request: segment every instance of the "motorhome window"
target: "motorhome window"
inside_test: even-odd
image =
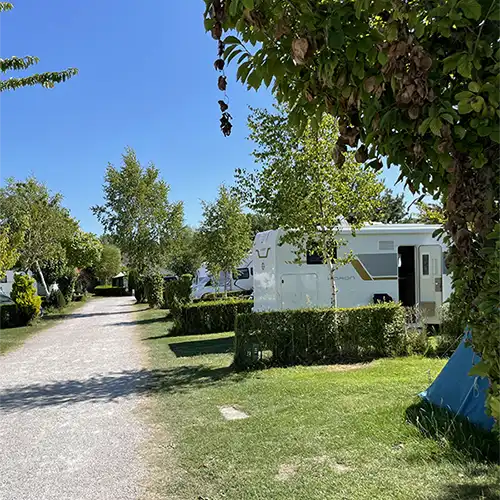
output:
[[[324,262],[322,255],[318,252],[317,248],[317,244],[311,243],[309,246],[306,257],[306,263],[312,265],[319,264],[323,264]],[[337,257],[337,249],[336,246],[334,250],[334,254],[333,258],[336,259]]]
[[[214,285],[212,285],[212,280],[208,280],[205,284],[204,286],[206,287],[210,287]]]
[[[253,277],[254,272],[253,269],[253,268],[254,267],[250,268],[250,272]]]
[[[442,257],[442,272],[444,275],[448,275],[448,269],[446,263],[448,252],[443,252]]]
[[[238,268],[234,274],[233,272],[233,279],[238,280],[240,280],[249,279],[250,275],[250,272],[248,268]]]
[[[422,275],[425,276],[429,276],[429,254],[423,254],[422,257]]]

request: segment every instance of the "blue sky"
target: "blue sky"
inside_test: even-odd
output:
[[[22,178],[32,174],[63,195],[64,203],[87,231],[103,232],[88,207],[102,202],[102,185],[105,168],[109,161],[118,166],[125,146],[133,146],[142,164],[153,161],[171,187],[171,200],[184,200],[186,221],[195,226],[201,217],[200,199],[214,199],[219,183],[231,183],[235,167],[252,167],[251,144],[247,139],[246,118],[249,106],[269,106],[273,101],[269,90],[249,91],[236,81],[234,67],[228,70],[229,110],[233,117],[233,134],[225,139],[219,129],[217,74],[212,65],[216,57],[216,43],[203,29],[204,2],[200,0],[133,2],[129,0],[114,0],[77,2],[65,0],[13,0],[14,9],[1,15],[1,57],[37,55],[41,62],[34,68],[38,72],[78,67],[79,75],[53,89],[27,88],[2,94],[0,112],[1,140],[1,180],[11,176]],[[384,172],[387,185],[392,187],[398,175],[396,168]]]

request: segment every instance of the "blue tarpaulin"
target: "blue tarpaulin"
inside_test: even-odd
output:
[[[488,378],[469,375],[470,369],[482,359],[464,342],[470,334],[466,333],[458,347],[440,373],[428,389],[420,394],[421,397],[436,405],[447,409],[466,418],[471,422],[491,431],[495,420],[485,413],[485,402],[488,383]]]

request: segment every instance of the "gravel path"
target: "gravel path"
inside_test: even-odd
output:
[[[141,451],[149,436],[141,414],[145,389],[149,373],[144,367],[140,343],[134,339],[133,299],[129,297],[92,300],[68,318],[27,341],[23,347],[0,358],[0,500],[7,500],[107,500],[134,500],[144,495],[147,469]]]

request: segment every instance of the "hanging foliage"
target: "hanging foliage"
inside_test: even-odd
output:
[[[450,247],[449,255],[456,297],[462,304],[465,317],[473,327],[473,347],[484,358],[480,369],[491,378],[488,409],[498,421],[500,414],[500,346],[498,342],[498,270],[494,258],[499,236],[494,226],[499,223],[500,63],[499,33],[500,5],[496,0],[453,0],[449,1],[355,0],[350,2],[311,0],[229,0],[223,3],[207,0],[205,29],[236,32],[224,38],[224,60],[228,63],[237,57],[237,79],[256,90],[263,84],[271,87],[278,101],[289,105],[291,122],[303,129],[309,121],[317,125],[325,112],[340,118],[340,136],[334,148],[337,163],[341,165],[348,148],[358,148],[358,160],[379,169],[383,158],[401,169],[401,178],[412,192],[440,193],[446,204],[446,238]],[[254,48],[250,53],[245,44]]]

